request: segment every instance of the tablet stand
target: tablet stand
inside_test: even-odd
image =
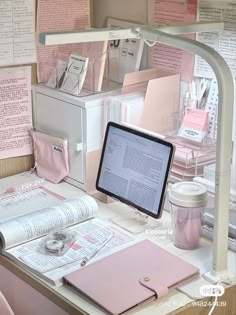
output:
[[[139,234],[151,229],[156,229],[162,226],[162,223],[151,217],[136,210],[129,209],[127,213],[124,215],[119,216],[111,218],[110,221],[115,224],[133,234]]]

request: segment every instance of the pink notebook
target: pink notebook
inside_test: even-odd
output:
[[[171,288],[175,287],[184,281],[189,279],[193,276],[198,274],[199,270],[195,267],[176,256],[159,247],[150,241],[145,240],[138,243],[93,263],[64,277],[65,283],[92,300],[111,314],[120,314],[140,304],[165,296]]]

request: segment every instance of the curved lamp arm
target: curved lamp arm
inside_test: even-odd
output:
[[[228,231],[229,211],[230,189],[231,159],[232,153],[232,125],[234,94],[234,88],[232,75],[230,70],[224,59],[213,49],[210,47],[197,41],[182,37],[165,33],[158,30],[146,29],[135,29],[142,39],[153,41],[169,45],[195,53],[205,59],[214,71],[218,84],[218,116],[217,133],[216,158],[215,200],[214,230],[213,249],[213,269],[210,273],[209,276],[212,280],[217,279],[220,274],[227,274]]]

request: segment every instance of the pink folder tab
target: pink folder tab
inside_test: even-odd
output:
[[[187,108],[186,111],[182,124],[185,126],[194,128],[198,130],[203,130],[207,127],[206,126],[208,119],[208,112],[198,109],[191,108]]]
[[[168,294],[168,291],[181,283],[185,280],[189,279],[198,274],[199,270],[195,267],[187,262],[161,248],[147,239],[137,243],[95,262],[64,277],[65,284],[75,292],[75,288],[78,293],[84,295],[111,314],[120,314],[136,306],[162,297]]]
[[[148,82],[148,81],[153,79],[165,77],[170,76],[175,74],[170,72],[171,71],[164,70],[160,68],[151,68],[153,69],[149,69],[136,72],[128,73],[126,74],[124,78],[123,87],[132,85],[140,83]]]

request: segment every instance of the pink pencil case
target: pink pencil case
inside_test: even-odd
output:
[[[69,165],[68,144],[68,140],[53,136],[37,131],[33,130],[32,132],[34,152],[35,164],[36,171],[38,176],[50,181],[54,183],[58,183],[69,174]]]

